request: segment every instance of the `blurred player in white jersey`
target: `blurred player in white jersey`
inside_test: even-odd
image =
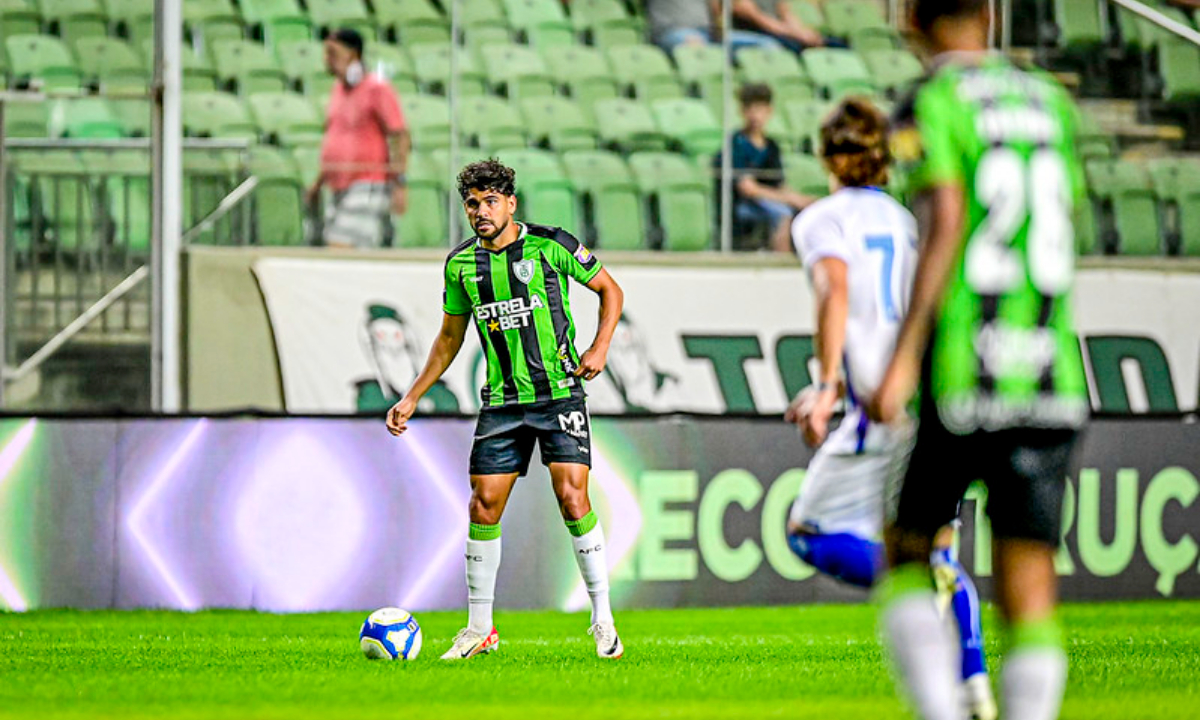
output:
[[[870,422],[861,401],[875,392],[893,352],[900,321],[906,312],[916,259],[916,221],[910,212],[880,189],[887,180],[889,157],[886,118],[865,99],[847,98],[836,107],[822,126],[822,158],[831,175],[831,195],[812,204],[795,219],[792,228],[793,241],[812,282],[817,310],[816,350],[821,369],[816,383],[800,393],[789,408],[786,419],[801,426],[806,442],[818,448],[788,519],[788,544],[801,559],[827,575],[860,587],[872,587],[883,568],[882,530],[886,484],[905,440],[905,429]],[[970,716],[990,720],[997,715],[983,658],[978,602],[973,584],[952,553],[953,530],[946,528],[931,561],[958,622],[963,649],[962,678]],[[831,432],[828,427],[837,402],[846,398],[844,420]]]

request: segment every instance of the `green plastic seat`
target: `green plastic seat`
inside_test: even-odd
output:
[[[643,101],[683,97],[683,89],[679,79],[666,53],[656,46],[650,45],[628,45],[608,49],[607,54],[614,78],[621,87],[631,89],[636,97]]]
[[[151,187],[150,183],[151,163],[149,155],[142,151],[117,149],[113,150],[89,150],[81,153],[83,165],[91,178],[98,195],[97,203],[108,229],[105,234],[109,237],[112,250],[135,259],[149,258],[151,243]]]
[[[49,136],[50,111],[52,103],[44,100],[37,102],[9,102],[5,103],[4,126],[5,136],[17,138],[44,138]]]
[[[546,67],[557,85],[562,88],[589,113],[593,113],[596,101],[618,97],[618,92],[607,57],[597,49],[585,46],[541,48]]]
[[[502,150],[497,158],[516,172],[516,184],[519,204],[518,215],[529,221],[562,228],[574,233],[579,231],[576,197],[573,188],[556,155],[547,151],[535,149]]]
[[[307,186],[314,182],[320,170],[320,162],[321,148],[313,145],[302,145],[291,148],[291,153],[300,174],[301,181]]]
[[[481,25],[470,25],[464,29],[464,43],[466,51],[479,66],[486,65],[486,58],[484,48],[495,45],[508,45],[513,43],[512,31],[505,24],[491,25]]]
[[[724,54],[718,45],[692,45],[684,44],[673,49],[673,57],[679,71],[679,76],[692,94],[707,97],[715,92],[719,93],[722,86],[724,75]]]
[[[460,23],[469,28],[477,26],[499,26],[508,27],[508,20],[506,10],[502,0],[472,0],[470,7],[470,12],[461,14]]]
[[[72,257],[79,257],[95,251],[101,245],[102,229],[98,223],[93,188],[79,153],[72,151],[36,151],[22,150],[11,152],[10,162],[14,174],[31,189],[30,216],[36,216],[40,239],[52,249]]]
[[[887,28],[888,24],[882,13],[878,3],[867,0],[826,0],[823,5],[823,12],[825,20],[825,29],[828,33],[838,37],[849,38],[854,31],[866,28]]]
[[[373,72],[389,81],[392,86],[401,94],[414,93],[418,91],[418,81],[409,55],[403,50],[397,46],[384,43],[372,43],[365,48],[364,64],[369,72]]]
[[[322,43],[315,41],[285,43],[276,50],[279,67],[289,82],[300,87],[307,96],[314,97],[327,97],[336,80],[327,72],[324,63],[324,51]]]
[[[607,48],[643,42],[644,34],[644,23],[638,18],[630,15],[622,0],[572,0],[570,6],[571,20],[576,30],[584,34],[590,43],[598,47]]]
[[[397,226],[397,246],[402,247],[445,247],[448,241],[447,198],[445,187],[446,168],[437,165],[429,153],[414,152],[408,159],[407,173],[408,189],[408,212],[399,219]]]
[[[413,62],[412,66],[419,86],[427,93],[449,94],[452,46],[445,43],[419,44],[409,49]],[[486,93],[486,76],[479,70],[476,62],[468,52],[458,52],[458,91],[461,96],[478,96]]]
[[[40,0],[38,4],[41,14],[47,25],[48,30],[62,38],[68,43],[83,37],[104,37],[107,33],[107,15],[99,0]]]
[[[83,68],[88,78],[97,81],[103,91],[116,90],[144,90],[149,86],[150,75],[143,58],[127,43],[116,38],[100,37],[86,37],[75,40],[74,47],[77,58],[87,58]]]
[[[376,38],[376,29],[374,21],[371,17],[363,0],[305,0],[312,23],[319,31],[324,32],[341,27],[347,27],[358,31],[368,43]]]
[[[110,105],[113,115],[121,125],[123,134],[130,137],[149,137],[151,130],[150,105],[149,100],[138,98],[110,98]]]
[[[240,95],[246,96],[261,92],[281,92],[289,89],[288,80],[275,57],[262,44],[245,40],[219,40],[213,43],[214,53],[214,64],[219,80],[229,89],[236,89]]]
[[[490,151],[512,148],[524,148],[527,144],[525,125],[517,109],[504,100],[493,96],[478,96],[459,100],[459,124],[461,132],[469,144]]]
[[[252,240],[254,244],[265,246],[299,246],[304,244],[302,220],[305,214],[303,195],[304,190],[294,158],[277,148],[262,145],[252,147],[248,155],[247,171],[259,180],[251,198]]]
[[[183,189],[182,208],[185,231],[195,226],[213,212],[240,180],[240,153],[231,151],[185,148],[183,156]],[[235,226],[240,240],[242,229],[240,222],[241,210],[236,208],[233,213],[227,215],[193,241],[200,244],[227,244],[233,241]]]
[[[784,103],[781,109],[799,149],[807,154],[815,154],[819,151],[820,143],[820,127],[832,107],[829,103],[819,100],[798,100]]]
[[[662,248],[667,250],[690,251],[712,249],[713,242],[712,184],[701,169],[682,155],[662,152],[646,152],[630,154],[629,164],[640,190],[652,206],[651,217],[657,219],[662,239]]]
[[[522,45],[510,44],[484,47],[481,59],[490,84],[495,88],[501,89],[509,98],[517,100],[527,98],[554,94],[554,83],[540,55],[531,48]]]
[[[236,8],[227,0],[184,0],[183,9],[185,35],[190,38],[192,46],[201,52],[207,52],[216,59],[215,52],[216,42],[224,40],[241,40],[245,34],[242,18]]]
[[[615,98],[598,101],[595,106],[596,121],[602,143],[613,146],[626,152],[639,151],[664,150],[667,146],[667,138],[663,135],[646,105],[627,98]]]
[[[216,72],[207,54],[186,46],[182,48],[180,56],[182,65],[181,70],[184,92],[196,91],[200,92],[217,90],[217,81]],[[147,69],[153,66],[154,43],[152,38],[142,42],[143,57],[146,61]]]
[[[37,8],[24,0],[0,0],[0,42],[5,40],[11,35],[34,35],[39,33],[41,28],[41,15]]]
[[[183,127],[186,135],[204,137],[257,140],[257,127],[241,99],[229,93],[219,92],[201,92],[197,93],[184,93],[182,100]]]
[[[543,144],[559,152],[570,150],[593,149],[597,146],[597,129],[594,120],[580,105],[565,97],[556,96],[523,99],[519,104],[525,127],[533,141],[538,144]]]
[[[1149,169],[1152,185],[1168,221],[1168,234],[1175,248],[1180,254],[1188,256],[1200,256],[1200,161],[1169,156],[1150,162]]]
[[[300,144],[320,144],[324,130],[324,122],[311,102],[303,96],[292,92],[267,92],[254,94],[246,98],[250,113],[262,135],[266,138],[284,146],[290,146]]]
[[[1090,51],[1102,46],[1106,40],[1100,3],[1083,0],[1054,0],[1053,7],[1054,21],[1058,31],[1057,45],[1062,49],[1073,52]]]
[[[51,112],[51,124],[58,127],[58,134],[63,137],[79,139],[116,139],[124,136],[124,129],[120,120],[114,113],[108,99],[97,96],[83,97],[57,100]]]
[[[777,102],[786,99],[808,99],[814,97],[814,90],[812,82],[800,62],[794,54],[780,50],[757,48],[747,48],[740,51],[737,56],[743,81],[750,83],[762,83],[770,86]]]
[[[140,47],[147,41],[153,42],[154,26],[153,3],[149,3],[144,0],[103,0],[105,5],[112,30],[114,35],[125,37],[135,47]]]
[[[919,59],[909,51],[900,49],[871,51],[863,54],[864,61],[876,86],[890,97],[899,97],[914,83],[924,76],[925,70]]]
[[[875,87],[870,74],[861,57],[851,50],[828,48],[813,48],[804,52],[802,58],[809,76],[824,97],[834,99],[849,93],[873,93]]]
[[[1079,113],[1079,123],[1076,130],[1077,152],[1082,159],[1089,160],[1098,158],[1105,159],[1113,157],[1116,151],[1116,139],[1101,128],[1092,115]]]
[[[422,150],[431,150],[450,147],[450,119],[448,105],[446,99],[439,96],[418,94],[403,98],[403,108],[415,148]]]
[[[819,160],[813,156],[799,153],[785,153],[782,158],[784,169],[784,181],[787,186],[801,193],[817,196],[829,195],[828,174]]]
[[[721,125],[704,102],[693,98],[681,98],[655,101],[651,106],[653,115],[662,134],[674,141],[682,151],[693,157],[710,157],[721,150],[723,137]]]
[[[449,20],[428,0],[372,0],[377,25],[382,33],[405,45],[429,42],[448,42],[450,38]]]
[[[82,74],[69,48],[60,39],[46,35],[13,35],[6,38],[5,45],[9,61],[10,73],[17,84],[42,84],[46,89],[67,90],[79,90],[82,86]]]
[[[905,47],[903,39],[894,28],[887,26],[880,27],[863,27],[852,30],[849,37],[849,42],[852,49],[860,54],[873,51],[900,49]]]
[[[1163,83],[1162,98],[1169,103],[1190,103],[1200,98],[1200,48],[1185,40],[1172,38],[1163,40],[1157,44],[1156,50],[1159,72]]]
[[[1126,49],[1139,52],[1152,50],[1162,41],[1176,38],[1173,34],[1121,7],[1115,7],[1120,38]],[[1194,27],[1190,19],[1182,10],[1151,0],[1150,4],[1152,8],[1187,27]]]
[[[645,219],[637,184],[624,160],[617,153],[595,150],[574,150],[562,154],[562,161],[567,175],[583,202],[586,240],[593,245],[605,249],[628,250],[645,248]]]
[[[820,5],[812,0],[789,0],[789,5],[792,11],[801,22],[809,27],[818,29],[825,33],[829,32],[828,24],[825,15]]]
[[[1163,249],[1157,203],[1148,172],[1143,165],[1119,159],[1115,160],[1092,160],[1086,166],[1088,185],[1094,195],[1111,208],[1112,216],[1112,228],[1115,232],[1118,252],[1123,255],[1162,255]],[[1105,245],[1111,247],[1111,242],[1106,241]]]
[[[502,0],[511,27],[519,31],[530,44],[541,46],[571,45],[575,43],[574,29],[565,14],[559,0]]]

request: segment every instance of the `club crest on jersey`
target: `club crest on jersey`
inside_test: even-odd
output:
[[[581,243],[578,246],[572,255],[582,264],[589,262],[592,256],[589,250]]]
[[[533,277],[534,273],[534,262],[530,259],[524,259],[513,264],[513,271],[516,278],[525,284],[529,283]]]

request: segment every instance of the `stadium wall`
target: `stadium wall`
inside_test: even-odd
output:
[[[370,255],[289,250],[191,248],[186,255],[186,399],[191,412],[208,413],[247,408],[303,414],[381,414],[416,375],[441,321],[442,254],[383,253]],[[688,265],[662,254],[605,257],[626,292],[626,313],[610,351],[608,372],[589,386],[592,410],[598,414],[679,412],[781,414],[789,397],[811,380],[813,309],[807,281],[795,260],[689,255]],[[1094,408],[1107,413],[1195,411],[1200,387],[1200,273],[1166,269],[1197,266],[1180,263],[1139,268],[1091,261],[1080,270],[1075,305]],[[483,365],[477,339],[470,332],[467,345],[423,410],[454,414],[474,411]],[[577,289],[571,298],[582,344],[594,333],[597,303],[592,293]]]
[[[422,419],[401,440],[390,437],[377,420],[320,418],[184,418],[139,420],[0,419],[0,606],[19,610],[48,607],[107,608],[253,608],[270,611],[317,611],[399,605],[415,610],[461,608],[466,603],[461,553],[466,530],[466,464],[473,424],[466,419]],[[773,419],[664,416],[594,419],[593,497],[609,538],[615,599],[620,608],[860,601],[864,595],[818,576],[789,553],[782,524],[811,455],[791,428]],[[1057,562],[1065,599],[1200,598],[1200,425],[1177,419],[1097,419],[1090,428],[1078,453],[1064,510],[1064,547]],[[581,610],[587,602],[543,468],[519,482],[504,522],[505,556],[497,597],[502,607]],[[979,491],[973,490],[965,507],[961,555],[986,596],[990,591],[990,537]]]

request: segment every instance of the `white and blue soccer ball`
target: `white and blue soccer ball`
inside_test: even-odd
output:
[[[399,608],[389,607],[376,610],[365,620],[360,632],[360,647],[365,656],[369,659],[412,660],[418,656],[422,645],[422,631],[416,619],[408,612]]]

